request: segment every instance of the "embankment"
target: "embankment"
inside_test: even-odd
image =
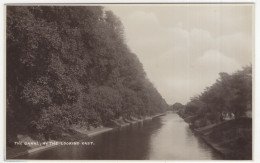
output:
[[[42,144],[26,135],[20,136],[18,136],[17,142],[21,143],[23,145],[14,145],[11,147],[7,146],[6,153],[6,158],[9,159],[15,159],[19,157],[20,156],[36,152],[38,152],[52,148],[56,147],[60,144],[53,144],[47,143],[50,142],[59,142],[66,141],[71,142],[76,141],[80,141],[89,137],[91,137],[107,132],[111,131],[115,128],[129,126],[129,125],[151,120],[154,118],[165,115],[167,113],[159,113],[151,116],[139,117],[132,117],[127,119],[123,118],[116,119],[111,121],[112,126],[108,127],[101,126],[96,128],[90,127],[92,128],[82,127],[72,127],[72,129],[68,132],[64,133],[62,137],[61,137],[56,140],[51,140],[46,143],[47,144]],[[31,145],[25,145],[25,141],[26,143],[31,142],[38,142],[37,144]]]
[[[190,127],[194,132],[196,134],[200,136],[206,143],[223,156],[224,159],[231,160],[252,160],[252,120],[251,118],[243,117],[244,118],[240,118],[232,120],[224,121],[199,128],[194,128],[194,125],[191,123],[189,123],[191,127]]]

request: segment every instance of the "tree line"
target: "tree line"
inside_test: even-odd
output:
[[[195,96],[184,106],[179,110],[179,114],[185,118],[191,116],[197,116],[195,123],[194,122],[195,127],[201,127],[212,124],[216,123],[223,120],[223,115],[231,115],[235,118],[246,117],[248,113],[252,112],[252,65],[249,66],[246,66],[232,74],[224,73],[225,72],[219,73],[219,77],[216,81],[212,86],[208,87],[199,95]]]
[[[152,115],[166,110],[168,106],[151,82],[147,78],[141,63],[135,54],[133,54],[126,44],[124,36],[124,29],[121,21],[110,11],[106,11],[102,6],[7,6],[6,50],[7,54],[6,61],[6,72],[7,80],[6,84],[7,102],[6,108],[7,135],[26,134],[33,136],[37,139],[55,138],[74,124],[95,127],[108,124],[112,120],[122,117],[126,118]]]

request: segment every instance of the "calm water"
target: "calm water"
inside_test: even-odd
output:
[[[61,146],[48,150],[27,155],[20,157],[22,159],[74,159],[81,160],[88,159],[119,160],[127,159],[132,160],[148,159],[155,160],[207,160],[220,159],[222,158],[198,137],[194,135],[185,122],[177,115],[173,113],[171,113],[164,116],[159,117],[152,120],[111,131],[85,140],[83,141],[92,141],[96,144],[92,146]]]

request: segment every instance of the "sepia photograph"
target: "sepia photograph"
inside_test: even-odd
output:
[[[6,160],[163,160],[253,160],[254,130],[253,124],[254,116],[254,104],[255,28],[254,3],[195,3],[93,4],[7,4],[5,6],[5,83],[5,112],[4,151]]]

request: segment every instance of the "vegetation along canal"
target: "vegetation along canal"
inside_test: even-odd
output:
[[[26,159],[78,159],[76,160],[85,159],[103,159],[107,160],[112,159],[122,159],[120,160],[128,159],[135,160],[133,159],[171,160],[203,160],[222,159],[220,155],[217,153],[202,140],[191,131],[187,123],[185,123],[177,114],[169,113],[164,116],[158,117],[152,120],[130,125],[130,126],[119,128],[112,131],[95,136],[84,141],[91,141],[95,143],[95,145],[87,146],[60,146],[44,151],[34,153],[22,156],[19,158]]]

